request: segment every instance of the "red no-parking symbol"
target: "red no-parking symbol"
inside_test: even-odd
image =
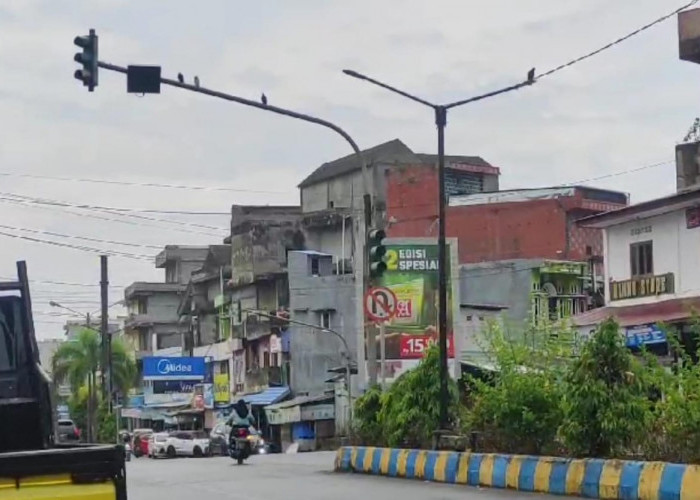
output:
[[[390,289],[383,287],[371,288],[366,294],[364,301],[364,307],[366,315],[373,321],[378,322],[382,322],[387,321],[393,317],[396,313],[397,301],[396,295]]]

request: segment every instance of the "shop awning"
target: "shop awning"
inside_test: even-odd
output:
[[[270,387],[264,391],[253,394],[244,395],[242,398],[247,404],[258,406],[265,406],[276,403],[282,400],[290,394],[290,390],[288,386],[278,386],[274,387]]]
[[[615,319],[621,327],[635,326],[663,322],[672,322],[690,318],[692,310],[700,308],[700,297],[692,297],[688,298],[679,298],[650,303],[628,306],[609,306],[592,310],[570,318],[574,326],[595,326],[609,318]]]

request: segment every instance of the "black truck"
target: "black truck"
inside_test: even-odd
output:
[[[41,366],[33,321],[29,283],[25,261],[17,262],[17,281],[0,282],[0,500],[28,498],[37,499],[61,499],[80,498],[126,500],[126,479],[124,447],[120,445],[72,444],[58,444],[54,427],[51,380]]]

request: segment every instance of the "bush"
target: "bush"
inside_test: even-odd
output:
[[[560,434],[564,444],[573,455],[592,457],[622,457],[646,437],[651,418],[651,403],[641,365],[624,345],[616,322],[607,319],[584,346],[581,355],[572,365],[567,375],[562,406],[564,421],[560,429]]]
[[[557,430],[562,420],[560,403],[562,398],[561,383],[564,366],[561,344],[551,341],[550,332],[531,330],[528,338],[535,341],[517,345],[510,341],[498,323],[491,323],[484,333],[486,342],[485,349],[495,370],[487,380],[472,378],[467,382],[470,389],[469,408],[463,431],[475,431],[480,434],[480,449],[503,452],[537,454],[553,451]]]
[[[431,347],[417,367],[401,375],[384,394],[377,387],[369,391],[357,401],[355,412],[355,427],[363,444],[397,446],[420,447],[430,446],[433,432],[439,428],[439,401],[440,395],[439,354],[436,347]],[[457,393],[455,381],[449,379],[449,387],[450,399],[448,408],[450,421],[455,422],[457,410]]]

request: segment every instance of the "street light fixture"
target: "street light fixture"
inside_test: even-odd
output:
[[[344,69],[343,73],[354,78],[368,82],[433,109],[437,128],[438,150],[438,220],[439,224],[438,245],[438,268],[439,312],[438,317],[440,365],[440,424],[441,430],[446,430],[448,425],[448,402],[449,398],[448,385],[447,330],[447,283],[446,266],[447,258],[446,254],[445,195],[445,172],[444,133],[447,122],[447,111],[453,108],[512,91],[534,84],[536,80],[535,70],[533,67],[528,73],[525,81],[491,92],[446,104],[436,104],[350,69]]]

